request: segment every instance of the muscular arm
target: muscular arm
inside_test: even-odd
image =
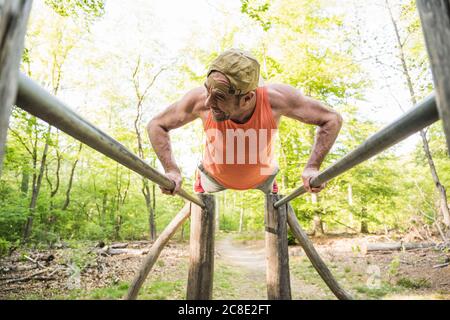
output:
[[[317,125],[318,128],[310,157],[306,165],[305,170],[311,169],[314,172],[319,170],[322,163],[335,141],[342,125],[343,120],[339,113],[332,109],[324,105],[318,101],[303,95],[297,90],[287,85],[271,85],[270,91],[271,103],[276,112],[279,116],[283,115],[300,121],[309,124]],[[309,186],[309,178],[308,180],[308,188]]]
[[[150,141],[166,173],[171,172],[175,172],[180,173],[180,169],[177,165],[172,151],[169,131],[180,127],[194,120],[199,117],[198,109],[199,98],[204,91],[204,88],[197,88],[189,92],[181,99],[171,105],[151,120],[147,125],[147,130]]]

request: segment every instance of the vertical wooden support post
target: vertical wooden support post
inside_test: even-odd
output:
[[[187,288],[187,293],[186,298],[189,300],[212,300],[212,295],[214,264],[214,240],[215,218],[215,200],[214,195],[206,194],[200,194],[199,196],[206,206],[203,210],[198,206],[193,203],[191,212],[190,239],[190,261]]]
[[[17,93],[19,68],[23,49],[25,32],[29,14],[32,4],[32,0],[4,0],[0,2],[0,176],[2,169],[3,159],[9,121],[12,106],[15,102]]]
[[[450,154],[450,61],[450,0],[416,0],[417,6],[421,18],[422,26],[430,62],[436,91],[437,104],[440,117],[443,120],[444,132],[446,136],[447,144]]]
[[[274,203],[279,200],[282,196],[271,194],[266,194],[265,217],[265,232],[266,254],[266,268],[267,290],[269,300],[291,300],[291,295],[288,245],[287,232],[287,216],[286,205],[283,205],[278,208],[274,208]]]

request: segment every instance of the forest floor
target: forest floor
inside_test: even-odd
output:
[[[127,242],[126,248],[133,254],[123,254],[111,255],[96,247],[96,243],[78,243],[67,248],[48,250],[32,250],[18,249],[10,256],[0,260],[0,299],[121,299],[126,292],[135,272],[139,267],[144,255],[138,254],[140,249],[148,248],[151,243],[143,241]],[[372,253],[365,253],[360,249],[368,242],[388,242],[381,236],[365,236],[339,235],[312,238],[317,250],[341,285],[356,299],[450,299],[450,252],[433,248]],[[230,233],[220,233],[216,239],[216,250],[213,299],[266,299],[264,239],[241,240],[245,237]],[[189,254],[188,242],[183,242],[171,242],[162,252],[140,292],[139,299],[185,299]],[[336,299],[327,288],[299,246],[289,246],[292,295],[292,299]]]

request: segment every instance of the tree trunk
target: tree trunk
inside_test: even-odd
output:
[[[354,218],[352,209],[353,203],[353,193],[352,186],[349,182],[348,187],[348,204],[350,207],[350,211],[349,215],[350,225],[352,225],[353,227],[354,222]]]
[[[226,202],[226,196],[227,190],[222,191],[223,193],[223,197],[222,214],[223,228],[226,229],[226,221],[225,217],[227,205]]]
[[[65,201],[62,207],[62,210],[65,211],[68,207],[70,203],[70,195],[73,183],[74,175],[76,167],[79,161],[80,154],[82,150],[83,144],[81,143],[80,142],[79,147],[77,157],[72,166],[68,186],[66,192],[66,196]]]
[[[122,215],[119,213],[116,218],[115,227],[114,226],[115,232],[114,237],[116,240],[120,238],[120,231],[122,224]]]
[[[31,234],[35,211],[38,198],[46,164],[46,161],[50,139],[51,129],[51,125],[48,125],[47,137],[42,156],[40,165],[39,174],[37,177],[35,186],[33,185],[32,195],[29,208],[29,215],[24,229],[23,240],[24,243],[27,243]]]
[[[239,233],[242,233],[243,229],[244,215],[244,202],[245,200],[244,195],[242,192],[241,203],[240,211],[239,228]]]
[[[142,182],[143,186],[141,190],[141,191],[144,196],[145,201],[148,214],[149,232],[149,236],[152,241],[156,239],[156,228],[155,223],[154,212],[152,204],[152,200],[150,194],[150,188],[148,183],[148,179],[142,178]]]
[[[151,87],[152,87],[158,77],[166,68],[161,68],[146,85],[145,88],[141,88],[140,83],[141,57],[139,56],[136,66],[132,74],[132,80],[137,100],[136,109],[136,117],[134,122],[134,126],[137,140],[138,154],[141,159],[145,158],[144,150],[142,142],[141,126],[142,114],[143,114],[142,107]],[[149,216],[149,231],[151,240],[155,240],[156,238],[155,211],[155,187],[153,184],[153,207],[152,205],[151,194],[147,179],[143,177],[143,186],[142,191],[146,204]]]
[[[323,223],[321,218],[320,215],[320,210],[318,206],[318,195],[313,193],[312,195],[311,193],[311,199],[314,206],[313,228],[313,235],[318,236],[324,235]]]
[[[430,151],[428,141],[425,132],[421,129],[420,134],[422,138],[424,151],[427,158],[433,180],[437,191],[439,195],[440,203],[438,207],[440,212],[444,223],[449,229],[450,225],[450,214],[448,205],[447,201],[446,190],[444,186],[440,182],[434,162]]]
[[[362,208],[361,211],[361,225],[360,232],[364,234],[368,234],[369,233],[368,229],[367,216],[367,210],[366,208]]]
[[[30,177],[29,173],[28,168],[23,167],[22,170],[21,188],[20,188],[22,195],[26,197],[28,193],[29,181],[29,177]]]
[[[217,199],[215,209],[215,217],[216,233],[219,232],[220,228],[220,202],[218,196]]]
[[[100,216],[100,224],[102,227],[106,227],[106,213],[107,207],[108,193],[104,191],[102,201],[102,206],[100,212],[99,210]]]

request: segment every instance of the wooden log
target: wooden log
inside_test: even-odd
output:
[[[405,250],[420,249],[433,247],[436,245],[433,243],[408,243],[398,242],[395,242],[391,243],[367,243],[362,246],[361,250],[363,253],[381,251],[394,251]]]
[[[128,243],[114,243],[110,245],[110,248],[117,249],[122,249],[128,247]]]
[[[191,211],[191,204],[187,202],[182,209],[174,218],[159,236],[153,244],[143,262],[136,274],[129,289],[127,294],[123,299],[130,300],[134,300],[137,298],[139,291],[152,268],[159,256],[162,250],[166,245],[170,239],[175,233],[180,226],[184,223],[189,216]]]
[[[436,269],[437,268],[443,268],[449,266],[450,264],[448,261],[447,263],[446,263],[435,265],[432,267]]]
[[[280,199],[281,195],[267,194],[265,204],[265,234],[266,256],[266,270],[267,292],[269,300],[291,300],[291,294],[289,266],[289,259],[287,233],[287,221],[286,204],[275,209],[274,203]]]
[[[109,255],[118,255],[122,254],[133,255],[140,255],[147,254],[149,251],[149,249],[141,249],[121,248],[113,248],[109,247],[103,252]]]
[[[450,151],[450,89],[449,85],[450,81],[450,0],[417,0],[416,2],[420,17],[433,76],[436,92],[438,111],[441,119],[443,120],[444,132],[446,136],[447,144]]]
[[[42,274],[50,270],[47,268],[42,270],[41,270],[34,273],[30,275],[13,279],[8,280],[4,282],[0,283],[0,285],[4,285],[12,283],[29,281],[30,280],[38,275]]]
[[[213,276],[214,268],[214,254],[215,206],[215,202],[214,195],[205,194],[201,194],[200,198],[206,206],[203,210],[199,207],[193,204],[191,216],[190,245],[190,261],[187,288],[187,293],[186,298],[189,300],[208,300],[212,299]]]
[[[326,284],[337,298],[341,300],[352,300],[352,297],[341,287],[315,249],[314,246],[303,229],[301,227],[298,221],[294,211],[290,204],[288,204],[288,215],[287,219],[291,230],[294,235],[299,242],[314,267]]]
[[[0,2],[0,96],[0,175],[1,175],[4,151],[9,123],[9,119],[11,112],[11,106],[15,103],[18,85],[19,68],[24,44],[24,38],[28,19],[32,4],[32,0],[5,0]]]

